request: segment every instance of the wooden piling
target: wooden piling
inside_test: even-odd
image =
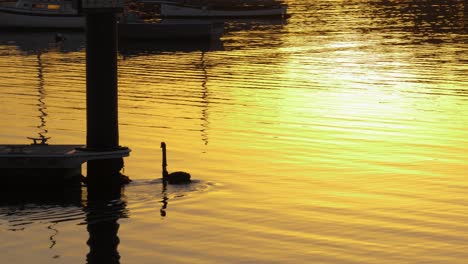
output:
[[[97,6],[94,2],[83,6],[86,17],[86,81],[87,103],[87,127],[86,150],[91,151],[116,150],[120,148],[119,144],[118,121],[117,52],[117,24],[116,13],[122,11],[123,6]],[[123,167],[123,158],[99,160],[92,160],[87,163],[88,169],[87,179],[88,191],[96,190],[101,192],[107,189],[112,193],[117,190],[123,182],[120,171]]]

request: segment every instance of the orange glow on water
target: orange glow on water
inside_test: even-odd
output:
[[[125,173],[135,181],[125,188],[125,216],[118,219],[121,263],[150,263],[155,259],[179,263],[462,263],[468,257],[464,247],[467,243],[467,182],[465,174],[468,168],[467,111],[466,50],[459,27],[446,27],[459,24],[458,16],[435,19],[418,11],[399,17],[405,6],[397,1],[384,1],[387,5],[366,1],[327,1],[323,2],[289,1],[293,16],[285,23],[265,23],[232,26],[223,38],[225,49],[180,51],[147,49],[119,54],[119,95],[120,143],[132,149],[131,156],[125,160]],[[65,53],[64,47],[47,41],[39,60],[36,49],[38,37],[22,42],[16,37],[0,48],[0,106],[3,114],[0,138],[5,143],[22,143],[42,130],[39,116],[46,119],[47,134],[53,144],[85,142],[85,55],[82,47]],[[0,208],[0,229],[9,261],[18,258],[17,248],[32,248],[24,257],[48,263],[55,252],[67,263],[82,263],[87,252],[86,210],[80,207],[69,212],[76,218],[49,227],[48,217],[62,217],[63,208],[32,210],[15,219]],[[158,180],[161,176],[161,141],[168,143],[168,171],[187,170],[197,182],[191,186],[171,187],[164,193]],[[8,232],[3,229],[12,223],[24,224],[25,232]],[[50,242],[50,235],[59,242],[53,249],[38,239]]]

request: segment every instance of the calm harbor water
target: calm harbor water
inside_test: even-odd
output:
[[[108,241],[115,246],[108,253],[110,263],[390,263],[465,263],[468,256],[468,115],[468,49],[466,0],[351,0],[333,0],[321,1],[287,0],[292,17],[286,21],[241,21],[228,23],[222,42],[210,45],[184,43],[130,44],[122,45],[119,57],[119,96],[120,143],[132,149],[131,157],[125,159],[125,173],[135,181],[124,189],[122,199],[106,204],[94,204],[86,202],[86,191],[59,201],[10,199],[0,200],[0,263],[92,263],[94,249],[93,229],[109,230]],[[2,125],[0,139],[3,144],[28,143],[27,137],[42,135],[50,137],[50,144],[85,144],[85,64],[84,35],[77,33],[64,33],[67,38],[62,44],[53,43],[53,33],[1,33],[0,38],[0,106]],[[168,171],[188,170],[196,181],[188,186],[171,187],[162,192],[160,141],[168,143]]]

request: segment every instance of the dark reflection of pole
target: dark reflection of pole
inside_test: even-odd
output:
[[[44,84],[43,67],[41,57],[41,51],[37,52],[38,70],[38,75],[37,73],[38,81],[38,104],[37,104],[39,112],[40,123],[37,127],[39,130],[38,134],[41,141],[41,142],[45,142],[46,140],[46,135],[48,131],[45,127],[46,127],[46,117],[47,115],[46,110],[47,108],[45,104],[45,97],[46,93],[44,88]]]
[[[205,53],[203,50],[201,53],[201,60],[200,67],[202,71],[203,75],[202,86],[202,102],[204,103],[204,107],[202,110],[202,116],[201,120],[204,122],[200,125],[202,126],[201,133],[202,140],[206,146],[208,143],[208,135],[207,131],[209,123],[208,120],[208,91],[207,87],[208,77],[206,68]]]
[[[87,263],[92,264],[96,264],[109,263],[116,264],[120,263],[120,255],[118,251],[118,246],[120,242],[118,235],[119,225],[118,220],[121,218],[126,217],[126,203],[121,198],[121,193],[116,193],[106,198],[102,195],[99,199],[97,195],[90,195],[88,192],[88,201],[85,209],[86,213],[87,231],[88,229],[89,237],[87,243],[90,249],[87,255]]]
[[[53,233],[49,238],[49,239],[51,243],[50,247],[48,248],[52,248],[56,245],[57,241],[56,242],[55,236],[58,235],[59,232],[58,229],[57,229],[52,226],[54,226],[58,223],[56,222],[53,223],[47,227],[49,229],[53,231],[54,231],[54,235]]]

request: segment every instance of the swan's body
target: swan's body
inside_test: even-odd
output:
[[[162,165],[162,169],[163,179],[164,183],[175,184],[183,184],[190,183],[191,181],[191,176],[190,174],[186,172],[180,171],[169,173],[168,172],[166,166],[167,168],[166,149],[166,144],[163,142],[161,142],[162,156],[163,154]]]

